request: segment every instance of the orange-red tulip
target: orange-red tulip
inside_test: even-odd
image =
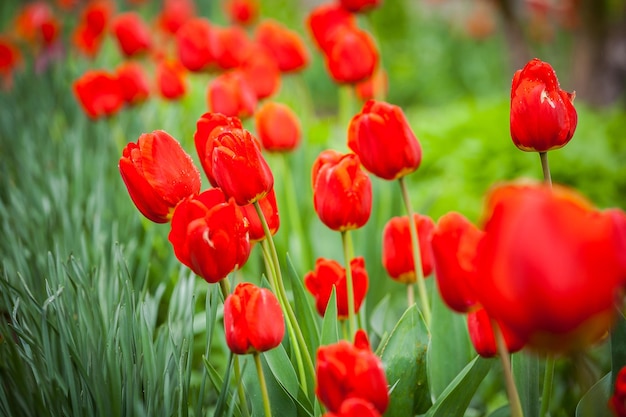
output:
[[[82,53],[89,57],[94,57],[99,51],[112,15],[114,7],[110,0],[91,0],[85,6],[81,13],[78,24],[72,36],[73,43]]]
[[[335,30],[329,38],[323,51],[327,68],[329,73],[335,82],[354,84],[365,80],[371,77],[376,69],[379,61],[379,55],[377,47],[373,39],[369,33],[360,29],[355,26],[343,25]]]
[[[150,93],[150,89],[148,80],[144,70],[138,63],[132,62],[126,62],[117,67],[115,75],[116,74],[117,78],[123,92],[124,100],[126,103],[132,105],[145,101],[148,97]]]
[[[184,199],[197,194],[200,190],[201,182],[200,175],[191,158],[182,148],[179,142],[164,131],[155,131],[151,133],[142,134],[136,143],[129,143],[125,148],[119,163],[120,172],[131,198],[141,213],[150,220],[159,223],[164,223],[169,221],[176,206]]]
[[[263,46],[275,59],[281,72],[295,72],[304,69],[308,64],[310,59],[308,51],[301,37],[295,32],[275,21],[271,20],[266,20],[258,24],[255,33],[255,38],[259,45]]]
[[[186,74],[185,69],[178,61],[165,59],[157,61],[156,74],[156,83],[161,96],[169,100],[177,100],[186,94]]]
[[[213,43],[212,49],[216,66],[220,69],[229,69],[241,66],[248,56],[257,52],[252,50],[252,43],[244,29],[238,26],[222,27],[213,26],[212,29],[213,34],[211,39]]]
[[[59,35],[60,31],[60,23],[54,14],[52,8],[44,1],[36,1],[24,6],[16,17],[15,28],[18,36],[24,40],[31,43],[36,46],[48,46],[55,42]]]
[[[343,26],[356,27],[356,20],[353,14],[344,9],[340,4],[334,3],[325,3],[318,6],[312,10],[307,19],[307,26],[316,44],[320,50],[324,51],[328,49],[328,44],[335,31]]]
[[[122,107],[124,103],[124,93],[120,84],[116,76],[105,71],[99,70],[89,70],[73,83],[73,91],[81,106],[87,115],[92,118],[97,118],[105,116],[110,116],[118,112]]]
[[[149,50],[151,46],[151,36],[149,28],[138,13],[134,12],[127,12],[118,15],[111,21],[111,29],[117,41],[119,48],[126,57],[131,57]]]
[[[216,43],[214,39],[215,34],[214,29],[208,20],[204,18],[192,18],[186,22],[176,33],[176,42],[179,61],[188,71],[197,72],[206,70],[215,62],[215,51]]]
[[[467,323],[470,339],[476,351],[480,356],[488,358],[493,357],[498,353],[496,341],[492,325],[499,325],[499,330],[502,334],[508,353],[515,353],[524,347],[524,341],[518,337],[508,329],[500,324],[492,320],[484,309],[482,308],[471,312],[467,316]]]
[[[4,36],[0,36],[0,89],[8,90],[12,87],[13,75],[15,69],[22,65],[23,60],[22,55],[16,44],[10,39]]]
[[[371,99],[378,99],[386,96],[388,89],[388,80],[387,73],[382,69],[375,71],[373,75],[367,79],[356,84],[355,92],[357,97],[363,102],[365,102]]]
[[[349,11],[355,13],[364,12],[380,6],[382,0],[339,0],[339,4],[344,8]]]
[[[246,80],[241,71],[237,70],[233,70],[219,75],[209,83],[207,91],[207,97],[208,107],[211,112],[217,113],[221,113],[227,116],[245,118],[253,115],[257,104],[257,97],[255,92]]]
[[[177,32],[184,24],[195,16],[195,5],[193,0],[164,0],[162,9],[160,13],[157,17],[157,24],[161,29],[167,33],[175,35]]]
[[[232,294],[227,297],[224,303],[224,327],[227,345],[234,354],[244,354],[262,352],[275,348],[280,344],[284,336],[285,329],[283,313],[277,298],[270,290],[258,287],[251,283],[239,283]]]
[[[615,384],[613,390],[612,396],[609,400],[609,406],[611,410],[616,417],[626,417],[626,365],[619,370],[619,371],[615,380]]]
[[[259,108],[255,114],[255,120],[257,135],[265,149],[270,152],[285,152],[294,150],[299,145],[301,138],[301,128],[299,120],[297,116],[289,106],[277,102],[267,101]]]
[[[337,412],[330,412],[326,413],[321,417],[381,417],[381,413],[368,400],[360,398],[349,398],[342,402],[340,408]]]
[[[230,21],[233,23],[244,25],[248,25],[254,22],[257,18],[259,14],[259,9],[260,7],[259,0],[226,0],[224,3],[224,10]]]
[[[254,53],[249,54],[240,67],[240,71],[247,82],[255,93],[258,100],[269,97],[279,90],[281,82],[281,73],[277,63],[271,54],[264,49],[253,46],[255,49]]]

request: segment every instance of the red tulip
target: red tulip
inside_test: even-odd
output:
[[[294,150],[299,145],[301,137],[301,126],[298,118],[291,108],[284,104],[275,102],[267,101],[255,112],[256,131],[264,149],[270,152],[285,152]]]
[[[252,46],[256,51],[249,54],[240,67],[240,70],[244,78],[255,93],[258,100],[271,96],[279,89],[281,81],[281,72],[274,58],[266,50]]]
[[[220,69],[229,69],[241,66],[252,52],[252,44],[245,30],[238,26],[233,26],[224,28],[212,26],[212,40],[213,44],[211,48],[214,56],[216,66]]]
[[[177,32],[184,24],[195,16],[195,6],[193,0],[164,0],[162,9],[157,18],[157,23],[160,28],[167,33],[172,34],[176,34]]]
[[[318,258],[315,265],[315,270],[307,273],[304,278],[304,283],[307,290],[316,298],[316,308],[322,318],[325,314],[331,293],[334,287],[336,294],[337,312],[338,318],[343,320],[348,318],[349,313],[348,302],[348,293],[346,277],[346,270],[336,261],[323,258]],[[354,313],[358,312],[367,292],[368,286],[368,277],[363,258],[358,257],[351,260],[350,265],[353,281],[354,303]]]
[[[258,200],[261,209],[268,224],[268,227],[271,235],[275,235],[280,225],[280,221],[279,216],[274,189],[272,188],[266,196]],[[249,224],[249,233],[250,241],[254,243],[265,239],[266,237],[261,221],[253,204],[240,207]]]
[[[519,338],[528,340],[528,345],[539,350],[564,351],[580,348],[597,341],[605,335],[613,322],[616,298],[626,279],[626,214],[617,210],[599,212],[579,195],[568,189],[557,187],[553,190],[543,185],[504,185],[493,190],[488,197],[485,234],[478,244],[477,255],[478,297],[488,314],[513,331]]]
[[[228,17],[231,22],[243,25],[249,25],[257,19],[260,5],[258,0],[227,0],[224,4],[224,9]]]
[[[117,78],[123,92],[124,100],[127,104],[133,105],[144,101],[148,98],[150,91],[149,84],[145,73],[142,67],[138,63],[130,62],[126,62],[117,67],[116,72]]]
[[[339,411],[335,413],[331,412],[326,413],[321,417],[381,417],[381,413],[367,400],[359,398],[350,398],[342,402]]]
[[[443,300],[451,309],[460,313],[465,313],[477,306],[477,299],[473,289],[476,281],[476,251],[477,245],[484,233],[457,212],[450,212],[441,217],[437,224],[431,240],[436,276],[439,292]]]
[[[243,266],[249,257],[250,251],[250,244],[248,234],[248,226],[240,209],[232,199],[227,200],[220,188],[212,188],[193,198],[188,198],[179,203],[174,211],[171,222],[171,228],[168,238],[172,245],[177,259],[206,281],[210,283],[216,283],[224,278],[234,270]]]
[[[609,400],[609,407],[613,413],[617,417],[626,417],[626,366],[620,369],[615,380],[615,383],[612,396]]]
[[[550,65],[537,59],[532,59],[523,69],[516,72],[513,79],[511,91],[510,129],[513,142],[520,150],[543,152],[560,148],[567,144],[573,135],[577,124],[577,114],[573,104],[575,93],[569,93],[561,90],[555,73]]]
[[[218,185],[213,176],[212,169],[213,163],[212,156],[214,144],[214,140],[221,134],[227,131],[237,130],[238,134],[243,134],[243,127],[240,120],[235,117],[228,117],[220,113],[213,113],[209,112],[202,115],[197,122],[197,128],[194,136],[194,140],[197,152],[204,171],[212,186],[217,187]]]
[[[309,54],[301,37],[295,32],[282,25],[277,22],[270,20],[265,20],[258,25],[255,32],[255,38],[259,45],[263,46],[274,58],[282,72],[293,72],[300,71],[308,65],[310,59]]]
[[[340,413],[343,404],[350,399],[359,399],[367,401],[373,405],[379,413],[383,414],[388,406],[389,399],[387,383],[384,369],[381,361],[371,350],[367,336],[362,330],[357,330],[354,344],[343,340],[335,344],[320,347],[317,352],[316,379],[316,393],[321,402],[325,405],[329,412]]]
[[[35,45],[48,46],[52,44],[57,39],[60,32],[60,23],[54,15],[51,7],[45,1],[36,1],[24,6],[20,11],[16,18],[15,27],[17,34],[20,38]]]
[[[107,27],[114,9],[112,2],[108,0],[90,0],[83,10],[80,17],[79,22],[73,34],[72,39],[74,44],[81,52],[90,57],[94,56],[98,53],[106,32]]]
[[[200,173],[194,165],[192,159],[182,148],[179,142],[164,131],[155,131],[151,133],[142,134],[136,143],[129,143],[125,148],[119,163],[120,172],[131,198],[141,213],[150,220],[159,223],[164,223],[170,220],[173,210],[182,200],[199,193],[201,184]]]
[[[8,38],[0,35],[0,89],[8,90],[12,87],[13,77],[13,73],[16,68],[20,67],[23,61],[22,55],[16,44]]]
[[[211,112],[217,113],[221,113],[227,116],[245,118],[253,115],[257,104],[257,100],[256,93],[248,83],[242,73],[238,69],[222,74],[213,79],[208,86],[207,95],[208,106]]]
[[[417,280],[413,255],[408,216],[394,217],[388,221],[383,230],[382,262],[387,272],[393,279],[403,283],[415,283]],[[431,240],[434,229],[434,223],[430,217],[413,213],[413,220],[418,228],[419,243],[421,256],[423,277],[427,277],[431,274],[433,267],[433,258],[431,246]]]
[[[379,54],[375,42],[368,32],[362,30],[354,26],[344,25],[335,30],[329,38],[323,51],[327,68],[334,81],[338,83],[346,83],[353,84],[371,78],[379,62]]]
[[[367,79],[356,84],[355,92],[357,97],[362,101],[365,102],[371,99],[375,99],[386,96],[388,89],[388,79],[387,74],[384,70],[380,69],[375,71],[373,75]]]
[[[213,147],[211,156],[212,162],[212,175],[217,184],[227,196],[234,198],[237,203],[242,206],[250,204],[262,198],[270,192],[273,187],[274,179],[270,168],[262,154],[258,142],[247,130],[233,130],[225,131],[213,139]]]
[[[215,33],[213,28],[207,19],[203,18],[192,18],[185,23],[176,33],[176,42],[179,60],[184,67],[190,71],[195,72],[204,71],[214,64],[216,43],[214,39]]]
[[[379,7],[382,0],[339,0],[340,5],[347,10],[354,13],[363,12],[368,11],[374,8]]]
[[[117,41],[119,48],[126,57],[131,57],[149,50],[151,46],[151,35],[148,27],[137,12],[126,12],[116,16],[111,23],[111,29]]]
[[[73,83],[73,89],[74,93],[86,114],[92,118],[96,118],[104,116],[110,116],[118,112],[122,107],[124,103],[124,93],[117,77],[102,70],[89,70]]]
[[[372,196],[372,184],[366,173],[361,170],[359,157],[353,153],[344,155],[332,150],[326,150],[320,154],[314,163],[312,171],[314,203],[314,208],[323,223],[332,230],[343,231],[362,227],[368,220],[371,214]]]
[[[233,293],[227,297],[224,303],[224,326],[227,345],[234,354],[244,354],[262,352],[275,348],[281,343],[285,330],[283,313],[276,297],[270,290],[258,287],[251,283],[244,282],[237,285]]]
[[[186,75],[184,67],[177,60],[159,60],[156,69],[156,81],[160,94],[165,98],[171,100],[177,100],[186,94]]]
[[[508,329],[500,324],[493,322],[485,310],[481,308],[469,313],[467,317],[467,323],[470,339],[476,351],[480,356],[488,358],[493,357],[498,353],[497,346],[492,325],[499,325],[508,353],[515,353],[524,347],[524,341],[520,339]]]
[[[348,147],[358,155],[364,167],[378,177],[389,180],[398,179],[416,170],[421,163],[422,153],[421,147],[416,137],[408,123],[404,114],[400,107],[383,102],[369,100],[364,106],[361,112],[353,117],[349,125],[348,140]]]
[[[356,27],[356,20],[353,14],[349,12],[337,3],[325,3],[312,10],[307,19],[307,26],[316,44],[320,50],[325,51],[328,49],[328,44],[335,30],[344,26]]]

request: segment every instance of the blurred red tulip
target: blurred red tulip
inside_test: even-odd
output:
[[[371,99],[381,99],[387,95],[388,87],[388,80],[387,73],[382,69],[377,69],[372,76],[356,84],[355,92],[357,97],[363,102],[365,102]]]
[[[616,378],[612,394],[609,400],[609,407],[610,409],[616,417],[626,417],[626,365],[619,370]]]
[[[520,150],[543,152],[560,148],[566,145],[574,134],[577,124],[577,113],[573,105],[575,93],[569,93],[561,90],[554,69],[547,63],[534,58],[522,69],[516,72],[513,79],[511,91],[510,129],[513,142]]]
[[[352,27],[356,27],[356,20],[353,14],[349,12],[337,3],[325,3],[312,10],[307,19],[307,26],[316,44],[320,50],[324,51],[328,49],[329,39],[333,36],[334,31],[344,26]]]
[[[159,92],[165,98],[171,100],[175,100],[180,98],[186,94],[186,74],[185,69],[178,61],[165,59],[157,61],[156,74],[156,80]]]
[[[332,230],[343,231],[360,228],[367,222],[371,214],[372,198],[372,186],[369,178],[366,173],[361,170],[359,158],[356,154],[347,154],[343,155],[333,150],[326,150],[321,153],[314,163],[312,170],[314,208],[321,221]]]
[[[271,20],[266,20],[258,24],[255,33],[255,38],[259,45],[263,46],[274,58],[282,72],[295,72],[304,69],[308,64],[310,59],[308,51],[301,37],[295,32],[275,21]]]
[[[224,303],[224,330],[228,347],[234,354],[244,354],[262,352],[275,348],[280,344],[284,336],[285,329],[283,313],[277,298],[269,289],[260,288],[251,283],[246,282],[237,284],[233,293],[227,297]]]
[[[449,212],[441,217],[437,224],[431,240],[436,278],[440,295],[449,308],[460,313],[466,313],[477,306],[477,298],[474,292],[473,288],[477,279],[476,274],[476,248],[484,233],[471,223],[461,214],[454,212]]]
[[[233,23],[244,25],[248,25],[254,22],[257,18],[259,14],[259,9],[260,7],[259,0],[226,0],[224,3],[224,10],[230,21]]]
[[[252,46],[256,51],[249,54],[240,67],[240,71],[247,82],[255,93],[258,100],[271,96],[279,89],[281,81],[281,73],[277,63],[272,56],[266,50]]]
[[[164,32],[175,35],[178,31],[186,22],[195,17],[195,4],[193,0],[164,0],[162,9],[157,18],[157,24]]]
[[[297,116],[290,107],[282,103],[267,101],[259,108],[255,114],[256,130],[264,149],[270,152],[283,152],[292,151],[299,145],[301,138],[301,128],[299,120]]]
[[[576,192],[560,187],[550,188],[544,185],[522,185],[514,184],[497,187],[488,195],[486,215],[485,234],[478,244],[477,254],[478,298],[490,316],[496,319],[522,339],[527,339],[529,346],[542,351],[568,351],[578,349],[598,341],[608,333],[616,313],[615,302],[626,280],[626,214],[619,210],[597,211]]]
[[[383,0],[339,0],[339,4],[344,8],[349,11],[355,13],[370,11],[372,9],[379,7]]]
[[[114,6],[110,0],[91,0],[85,6],[81,13],[78,24],[73,33],[72,38],[74,44],[81,52],[89,57],[94,57],[99,51],[113,12]]]
[[[178,57],[182,65],[190,71],[195,72],[206,70],[214,64],[216,43],[214,39],[215,34],[212,26],[208,20],[204,18],[192,18],[185,23],[176,33],[176,40]]]
[[[266,196],[258,200],[261,209],[268,224],[271,236],[275,235],[279,228],[280,222],[275,193],[273,187]],[[249,221],[249,236],[252,243],[264,240],[266,237],[261,221],[253,204],[249,204],[241,207],[244,217]]]
[[[114,17],[111,23],[111,30],[117,41],[119,48],[126,57],[131,57],[149,50],[151,46],[151,35],[148,27],[137,12],[125,12]]]
[[[326,413],[321,417],[381,417],[381,414],[368,400],[360,398],[349,398],[342,402],[340,409],[336,412],[330,412]]]
[[[409,225],[409,216],[393,217],[388,221],[383,230],[382,262],[384,267],[387,272],[394,280],[407,284],[417,282],[417,277],[415,271]],[[426,279],[431,273],[433,268],[433,258],[431,244],[431,240],[434,229],[434,223],[430,217],[414,213],[413,220],[417,227],[418,233],[423,275]]]
[[[524,341],[518,337],[508,329],[500,324],[492,320],[484,309],[481,308],[472,312],[467,315],[467,323],[470,339],[477,353],[481,356],[487,358],[496,356],[498,354],[496,341],[492,325],[499,325],[508,353],[514,353],[520,350],[524,347]]]
[[[5,90],[9,90],[12,86],[14,71],[22,65],[23,60],[22,55],[16,44],[12,40],[7,37],[0,35],[0,89]]]
[[[212,156],[215,140],[220,134],[229,131],[237,130],[239,134],[243,134],[243,126],[239,118],[225,116],[224,114],[218,113],[207,112],[200,117],[196,124],[197,128],[194,134],[194,141],[197,153],[203,169],[213,187],[219,186],[213,177],[212,171],[213,161]]]
[[[49,4],[44,1],[36,1],[26,5],[20,9],[15,21],[15,28],[17,36],[26,41],[36,46],[48,46],[55,42],[59,35],[61,25]]]
[[[212,162],[212,175],[217,184],[227,196],[234,198],[238,205],[244,206],[253,203],[268,194],[273,187],[274,179],[272,172],[261,152],[260,146],[255,138],[246,130],[233,129],[224,131],[213,139],[213,147],[211,156]]]
[[[245,118],[253,115],[257,104],[257,100],[256,93],[248,83],[240,70],[234,70],[219,75],[209,83],[207,91],[207,97],[208,107],[211,112],[217,113],[221,113],[227,116]]]
[[[383,102],[370,100],[363,107],[362,111],[353,117],[349,125],[348,140],[348,147],[357,154],[366,169],[378,177],[389,180],[397,179],[416,170],[421,163],[422,153],[421,147],[416,137],[408,123],[404,114],[400,107]]]
[[[150,93],[149,83],[144,70],[138,63],[132,62],[125,62],[118,66],[115,73],[116,76],[123,92],[124,100],[127,104],[133,105],[145,101],[148,97]]]
[[[355,27],[347,26],[343,26],[335,31],[328,41],[327,48],[323,51],[326,65],[328,71],[333,80],[338,83],[345,83],[354,84],[365,80],[372,77],[377,67],[379,59],[379,54],[375,43],[369,33]]]
[[[229,69],[241,66],[252,52],[252,43],[244,29],[238,26],[222,27],[213,26],[211,39],[213,43],[211,48],[214,58],[216,66],[220,69]]]
[[[183,200],[196,194],[200,191],[201,183],[200,174],[189,155],[184,151],[179,142],[164,131],[155,131],[151,133],[142,134],[136,143],[129,143],[125,148],[119,163],[120,172],[131,198],[141,213],[150,220],[157,223],[164,223],[169,221],[176,206]]]
[[[304,277],[304,283],[306,288],[314,297],[316,301],[316,308],[320,316],[324,317],[328,304],[331,293],[334,287],[336,293],[337,315],[339,319],[343,320],[347,319],[349,314],[348,301],[348,293],[346,275],[346,269],[336,261],[323,258],[318,258],[315,265],[315,270],[307,273]],[[362,303],[366,295],[369,281],[363,258],[358,257],[351,260],[350,265],[353,283],[354,303],[354,313],[358,313]]]
[[[381,361],[371,350],[367,336],[363,330],[357,330],[354,344],[344,340],[334,344],[320,347],[317,352],[316,379],[316,394],[330,413],[341,413],[342,404],[350,399],[360,399],[371,403],[380,414],[384,413],[389,403],[388,387],[384,368]]]
[[[220,188],[212,188],[193,198],[184,199],[175,209],[171,221],[171,228],[168,238],[172,245],[177,259],[206,281],[210,283],[216,283],[223,279],[234,270],[243,266],[249,257],[250,247],[247,224],[240,209],[232,199],[227,200]]]
[[[124,103],[124,93],[120,84],[116,76],[105,71],[99,70],[89,70],[73,83],[73,91],[81,106],[87,115],[93,119],[105,116],[110,116],[118,112],[122,107]]]

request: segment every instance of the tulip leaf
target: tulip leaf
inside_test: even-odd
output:
[[[611,361],[612,371],[611,386],[614,386],[618,373],[626,364],[626,319],[620,309],[618,309],[616,322],[611,331],[610,341],[611,347]]]
[[[540,413],[541,399],[540,401],[541,394],[539,384],[543,377],[542,367],[540,363],[540,359],[535,355],[528,353],[521,352],[511,355],[512,369],[513,375],[518,391],[523,412],[525,417],[538,417]]]
[[[612,417],[613,415],[608,406],[608,402],[610,394],[611,384],[611,373],[608,373],[589,389],[584,395],[579,402],[576,409],[576,417],[585,417],[589,416],[600,417]]]
[[[312,413],[313,407],[308,399],[300,389],[297,376],[292,364],[282,344],[276,348],[263,353],[262,358],[269,368],[272,376],[276,382],[291,399],[297,407],[297,416],[306,416],[313,417]]]
[[[380,355],[386,371],[387,381],[393,388],[390,394],[390,404],[385,416],[389,417],[413,415],[425,412],[431,406],[431,400],[427,377],[427,369],[426,358],[429,341],[429,335],[423,318],[414,304],[404,314],[398,322],[387,339],[382,342],[380,350]]]
[[[287,255],[287,261],[292,290],[295,304],[295,313],[298,319],[298,323],[301,327],[303,335],[311,353],[314,354],[320,344],[319,331],[316,314],[308,300],[306,292],[303,285],[303,281],[298,275],[289,255]]]
[[[321,345],[327,345],[335,343],[339,340],[339,334],[337,314],[336,295],[335,287],[333,287],[327,306],[322,323],[321,340]]]
[[[295,416],[297,408],[289,393],[284,389],[274,376],[266,360],[264,351],[261,355],[262,368],[271,405],[272,415],[276,415]],[[240,360],[243,368],[243,381],[245,388],[245,392],[250,404],[250,408],[252,415],[261,415],[260,410],[264,410],[263,400],[260,387],[259,379],[252,355],[241,355]]]
[[[457,376],[437,399],[425,416],[426,417],[460,417],[464,416],[466,410],[480,383],[485,377],[491,368],[494,361],[493,359],[485,359],[477,355]]]
[[[438,292],[434,293],[432,299],[431,339],[428,354],[428,380],[432,395],[436,399],[467,364],[472,358],[474,354],[468,335],[465,316],[454,312],[445,305]]]

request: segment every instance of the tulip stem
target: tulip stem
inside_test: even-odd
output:
[[[542,168],[544,178],[544,182],[549,186],[552,187],[551,173],[550,172],[548,160],[548,153],[549,152],[545,151],[543,152],[539,152]]]
[[[270,402],[266,382],[263,371],[260,357],[260,353],[257,352],[253,354],[255,363],[260,384],[260,387],[262,395],[264,407],[265,417],[272,417]]]
[[[544,417],[547,415],[549,407],[551,394],[553,378],[554,374],[555,360],[553,356],[549,355],[546,359],[543,385],[542,392],[541,407],[539,417]]]
[[[511,417],[523,417],[523,412],[520,399],[514,379],[512,374],[510,356],[502,333],[499,325],[495,320],[491,320],[491,324],[495,339],[497,349],[503,369],[505,380],[507,395],[509,400],[510,414]]]
[[[357,328],[355,313],[354,286],[351,268],[350,246],[350,238],[349,231],[346,230],[341,232],[344,253],[346,275],[348,306],[349,340],[352,340],[356,332]]]
[[[407,299],[408,305],[409,307],[415,304],[414,288],[414,284],[413,283],[409,283],[406,285],[407,293]]]
[[[295,340],[294,346],[297,344],[299,348],[294,348],[297,360],[300,365],[300,372],[301,384],[305,393],[307,389],[306,375],[302,365],[302,351],[304,354],[304,358],[310,375],[315,375],[315,370],[312,359],[301,329],[298,323],[294,312],[289,302],[284,285],[276,248],[267,221],[257,200],[254,204],[255,209],[263,227],[271,255],[274,266],[275,276],[278,298],[287,317],[288,325],[290,324],[295,332]]]
[[[431,317],[431,313],[425,285],[422,264],[421,254],[420,250],[418,232],[416,223],[413,218],[413,211],[410,200],[404,177],[398,178],[404,202],[405,208],[409,218],[409,226],[413,256],[418,293],[422,307],[422,311],[427,327],[430,327]],[[412,297],[408,297],[408,302],[412,303]]]

